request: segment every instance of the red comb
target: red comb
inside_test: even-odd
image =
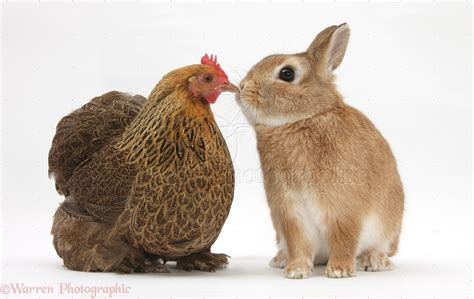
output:
[[[225,73],[217,62],[217,56],[212,55],[209,57],[207,53],[201,58],[201,64],[203,64],[208,65],[214,67],[217,72],[221,77],[222,79],[227,80],[228,80],[226,73]]]

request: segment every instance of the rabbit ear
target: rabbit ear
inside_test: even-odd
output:
[[[318,34],[307,50],[307,54],[316,61],[318,68],[318,72],[321,71],[326,76],[331,76],[332,72],[340,65],[344,56],[348,43],[350,35],[350,27],[345,23],[338,26],[332,26],[325,29]]]

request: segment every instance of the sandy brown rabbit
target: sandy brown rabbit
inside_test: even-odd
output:
[[[391,269],[390,259],[397,251],[404,207],[404,194],[394,157],[387,142],[367,117],[345,103],[335,87],[333,71],[341,64],[349,40],[350,30],[347,24],[327,28],[317,35],[306,52],[287,55],[273,55],[265,58],[253,67],[241,82],[241,93],[237,100],[248,120],[255,128],[259,153],[264,176],[264,184],[274,226],[276,231],[279,250],[271,262],[271,266],[285,269],[286,278],[304,278],[310,275],[314,265],[327,264],[326,273],[328,277],[339,278],[352,276],[355,268],[367,271],[377,271]]]

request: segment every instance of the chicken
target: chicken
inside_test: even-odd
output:
[[[176,260],[178,269],[212,271],[227,265],[227,255],[210,253],[210,248],[216,240],[229,213],[234,194],[234,174],[232,162],[226,143],[214,119],[210,106],[223,91],[238,92],[238,88],[230,82],[214,57],[206,54],[198,64],[177,69],[165,75],[152,91],[148,99],[114,91],[95,98],[79,109],[66,116],[59,122],[49,154],[49,173],[55,180],[57,192],[66,198],[55,213],[52,229],[54,247],[67,268],[80,271],[153,272],[169,272],[164,263]]]

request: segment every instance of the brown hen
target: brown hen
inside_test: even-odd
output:
[[[68,269],[84,271],[153,272],[167,272],[164,261],[177,261],[177,267],[187,270],[213,271],[227,264],[227,256],[223,254],[214,254],[209,251],[218,236],[230,210],[234,189],[234,173],[231,158],[224,139],[214,119],[210,106],[222,91],[238,91],[213,58],[206,55],[202,60],[202,64],[189,66],[172,71],[161,80],[151,93],[148,100],[141,96],[134,96],[114,91],[95,98],[79,109],[66,116],[59,122],[49,155],[49,173],[55,178],[57,191],[66,198],[55,214],[52,230],[54,247]]]

